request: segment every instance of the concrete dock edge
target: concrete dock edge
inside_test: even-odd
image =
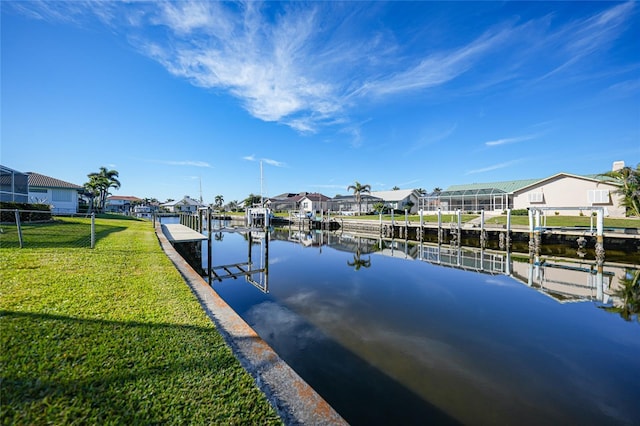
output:
[[[347,425],[346,421],[310,386],[288,365],[274,351],[207,283],[176,251],[162,231],[161,225],[157,224],[155,230],[162,249],[176,267],[198,299],[203,308],[243,366],[254,379],[259,388],[265,395],[285,424],[290,425]]]

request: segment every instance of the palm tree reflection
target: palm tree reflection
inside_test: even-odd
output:
[[[353,262],[347,261],[347,265],[354,268],[356,271],[363,267],[368,269],[371,265],[370,255],[366,260],[361,258],[361,252],[359,248],[358,248],[353,256]]]
[[[620,286],[613,294],[620,299],[621,303],[620,305],[606,308],[609,312],[615,312],[619,313],[621,317],[627,321],[632,321],[634,317],[636,321],[640,322],[640,270],[627,270],[625,277],[620,279]]]

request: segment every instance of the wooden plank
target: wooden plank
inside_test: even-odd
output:
[[[200,233],[191,229],[186,226],[179,224],[162,224],[162,230],[164,234],[170,242],[175,243],[187,242],[205,240],[208,238]]]

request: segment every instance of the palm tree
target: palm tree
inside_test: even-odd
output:
[[[215,198],[215,207],[219,209],[221,208],[224,202],[224,199],[222,195],[216,195]]]
[[[95,208],[96,200],[99,196],[100,192],[96,182],[90,181],[84,184],[84,193],[89,199],[89,206],[88,213],[94,212]]]
[[[252,193],[243,201],[246,208],[252,207],[255,205],[260,205],[262,197],[260,195],[256,195]]]
[[[361,212],[361,194],[366,193],[371,193],[371,186],[368,184],[363,185],[356,181],[354,185],[349,185],[347,188],[348,191],[353,190],[354,195],[356,201],[358,205],[358,216]]]
[[[90,188],[97,192],[98,198],[98,204],[100,211],[104,211],[106,200],[109,194],[109,189],[112,188],[119,189],[121,185],[118,179],[119,173],[115,170],[109,170],[105,167],[100,167],[100,171],[88,174],[89,182],[85,184],[85,188]]]
[[[397,186],[395,186],[391,189],[395,191],[399,190],[401,189]]]
[[[615,170],[600,174],[601,177],[608,177],[622,186],[614,192],[623,196],[622,204],[627,208],[627,212],[634,216],[640,216],[640,162],[635,170],[628,166],[617,170]]]

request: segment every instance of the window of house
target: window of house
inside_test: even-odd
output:
[[[544,196],[543,192],[532,192],[528,194],[528,201],[531,203],[542,203],[544,200]]]
[[[29,192],[34,193],[41,193],[46,194],[48,192],[47,189],[34,188],[30,188],[29,191]]]
[[[65,190],[53,189],[52,192],[52,201],[55,202],[71,202],[72,200],[72,195],[71,191]]]
[[[609,203],[609,190],[605,189],[600,189],[596,190],[588,190],[588,202],[591,204],[598,204]]]

